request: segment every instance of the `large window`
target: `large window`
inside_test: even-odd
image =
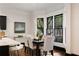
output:
[[[49,16],[51,17],[47,17],[47,26],[46,33],[47,31],[46,35],[47,34],[51,35],[49,34],[53,33],[53,16]]]
[[[37,38],[38,36],[40,40],[41,39],[44,33],[44,19],[42,18],[37,18]]]
[[[55,38],[55,42],[58,42],[63,43],[63,14],[58,14],[60,15],[55,15],[54,18],[54,32]]]

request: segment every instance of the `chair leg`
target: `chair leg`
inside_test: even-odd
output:
[[[47,54],[47,51],[43,51],[43,53],[46,57]]]
[[[9,55],[12,56],[12,51],[9,51]]]
[[[52,53],[51,54],[53,57],[53,50],[52,50],[48,52]]]
[[[17,49],[17,54],[19,57],[19,51]]]

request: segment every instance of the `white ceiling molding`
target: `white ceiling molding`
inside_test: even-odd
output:
[[[0,3],[0,9],[1,7],[4,8],[11,9],[15,9],[23,11],[24,11],[28,12],[26,11],[30,12],[41,11],[45,11],[43,10],[47,11],[48,10],[53,10],[51,11],[56,10],[63,8],[64,7],[64,3]]]

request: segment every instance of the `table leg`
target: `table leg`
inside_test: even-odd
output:
[[[39,45],[37,45],[36,48],[36,56],[40,56],[41,55],[40,52]]]

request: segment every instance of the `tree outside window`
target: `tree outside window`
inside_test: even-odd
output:
[[[37,18],[37,36],[40,40],[41,39],[44,33],[44,19],[42,18]]]

